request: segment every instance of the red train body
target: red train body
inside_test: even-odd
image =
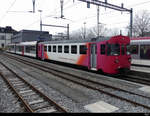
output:
[[[71,41],[56,41],[40,42],[36,42],[32,44],[28,45],[30,44],[21,43],[14,46],[19,46],[21,45],[25,48],[21,50],[23,56],[24,55],[35,57],[42,60],[46,59],[61,62],[73,64],[80,66],[84,66],[88,68],[90,70],[101,70],[105,73],[112,74],[117,74],[121,72],[119,71],[130,70],[131,61],[131,57],[129,52],[129,48],[130,40],[128,37],[119,35],[120,36],[116,36],[109,38],[102,38],[98,40],[94,41],[75,41],[77,42]],[[32,50],[33,50],[33,46],[35,46],[35,52],[32,51],[31,55],[27,54],[26,55],[27,49],[26,50],[27,46],[29,49],[29,46],[32,46]],[[16,50],[9,50],[9,52],[13,52]],[[17,51],[14,53],[18,53]]]

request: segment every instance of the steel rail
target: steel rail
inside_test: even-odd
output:
[[[84,87],[91,89],[96,90],[100,92],[110,96],[113,97],[117,98],[121,100],[123,100],[127,102],[131,103],[137,106],[141,106],[145,108],[150,110],[150,107],[140,103],[135,102],[130,100],[116,95],[102,90],[98,88],[90,86],[91,85],[87,85],[80,82],[78,82],[74,80],[67,78],[64,76],[61,75],[63,74],[59,75],[58,72],[55,73],[49,70],[45,70],[49,68],[50,69],[49,67],[46,67],[36,63],[31,62],[24,60],[26,62],[23,62],[23,59],[20,59],[20,61],[17,57],[17,59],[14,59],[24,63],[36,68],[49,73],[55,76],[60,77],[64,79],[75,83],[83,86]],[[45,67],[43,68],[47,68],[45,69],[41,68],[40,66]],[[63,72],[62,72],[60,73],[65,73]]]
[[[5,63],[0,62],[0,64],[1,64],[12,73],[17,77],[27,84],[29,87],[30,85],[30,88],[36,91],[36,93],[40,94],[40,96],[47,100],[49,103],[53,104],[58,111],[66,113],[67,111],[63,108],[57,104],[57,103],[52,100],[47,96],[41,92],[32,85],[25,80],[15,72],[9,68],[9,67],[4,64]],[[0,73],[3,78],[8,82],[6,83],[10,83],[9,84],[14,91],[21,100],[29,112],[35,112],[35,111],[31,109],[33,108],[30,107],[28,103],[27,104],[15,89],[13,86],[6,77],[3,77],[5,76],[1,74],[3,73]]]
[[[109,84],[100,83],[102,82],[97,82],[92,80],[86,79],[76,75],[70,74],[69,73],[58,70],[56,70],[56,69],[41,65],[42,64],[35,63],[28,61],[26,62],[30,62],[31,63],[45,68],[48,69],[61,73],[62,73],[69,76],[80,79],[81,80],[82,80],[93,83],[99,85],[101,85],[105,87],[108,87],[115,90],[121,91],[135,95],[150,99],[150,97],[149,97],[139,94],[129,91],[123,89],[108,85]],[[17,60],[22,61],[24,60],[23,59],[18,60],[20,59],[14,59]],[[16,58],[14,56],[11,57]],[[23,61],[27,61],[25,60]],[[45,71],[44,69],[43,71]]]

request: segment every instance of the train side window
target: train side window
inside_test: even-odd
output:
[[[53,46],[53,52],[56,52],[56,46]]]
[[[19,46],[19,52],[23,51],[22,50],[22,46]]]
[[[47,52],[47,46],[44,46],[44,51]]]
[[[124,55],[125,55],[125,46],[123,45],[121,45],[121,54]]]
[[[138,54],[138,45],[131,45],[130,49],[131,51],[130,50],[131,54]]]
[[[140,48],[140,58],[143,59],[150,59],[150,54],[149,56],[150,52],[150,46],[148,45],[141,45]]]
[[[72,45],[71,48],[71,53],[73,54],[77,54],[77,46],[76,45]]]
[[[25,51],[26,53],[30,53],[29,46],[25,46]]]
[[[48,48],[48,51],[51,52],[51,46],[49,44]]]
[[[62,53],[62,46],[59,45],[58,48],[58,53]]]
[[[80,54],[86,54],[87,53],[87,49],[86,45],[80,45]]]
[[[101,44],[101,54],[105,54],[105,44]]]
[[[65,46],[64,47],[64,53],[69,53],[69,46],[67,45]]]

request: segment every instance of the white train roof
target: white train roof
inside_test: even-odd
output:
[[[131,43],[145,43],[150,42],[150,39],[145,39],[141,40],[131,40]]]
[[[32,41],[30,42],[22,42],[18,44],[20,45],[36,45],[37,43],[37,41]]]
[[[56,44],[61,43],[79,43],[92,42],[97,42],[101,41],[108,40],[111,38],[109,37],[100,37],[98,40],[97,38],[87,39],[83,40],[85,39],[80,40],[82,39],[78,40],[80,39],[72,40],[59,40],[49,41],[41,42],[39,43],[48,44],[54,44],[58,43]]]

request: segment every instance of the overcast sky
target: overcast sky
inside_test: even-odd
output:
[[[86,28],[97,25],[97,8],[95,5],[91,5],[91,8],[88,9],[86,6],[87,4],[83,2],[76,0],[73,4],[73,0],[64,0],[64,15],[68,20],[53,18],[56,17],[60,17],[60,0],[35,0],[36,2],[36,9],[35,7],[36,12],[34,13],[30,13],[26,12],[32,10],[32,0],[0,0],[0,25],[1,27],[10,26],[18,31],[24,29],[36,30],[40,30],[40,14],[37,10],[42,10],[42,20],[44,24],[62,25],[66,26],[64,25],[70,24],[70,31],[76,30],[82,27],[83,27],[83,23],[86,22]],[[121,14],[121,12],[103,8],[104,7],[100,7],[100,23],[104,23],[107,28],[119,28],[120,30],[124,30],[125,28],[129,23],[130,18],[130,14],[129,13],[125,13]],[[129,9],[133,8],[134,14],[143,10],[147,10],[150,11],[150,0],[107,0],[108,2],[109,3],[121,6],[121,3],[124,3],[124,7]],[[43,30],[48,31],[53,34],[57,32],[65,31],[64,30],[64,29],[48,27],[43,27]],[[100,0],[103,1],[105,0]]]

